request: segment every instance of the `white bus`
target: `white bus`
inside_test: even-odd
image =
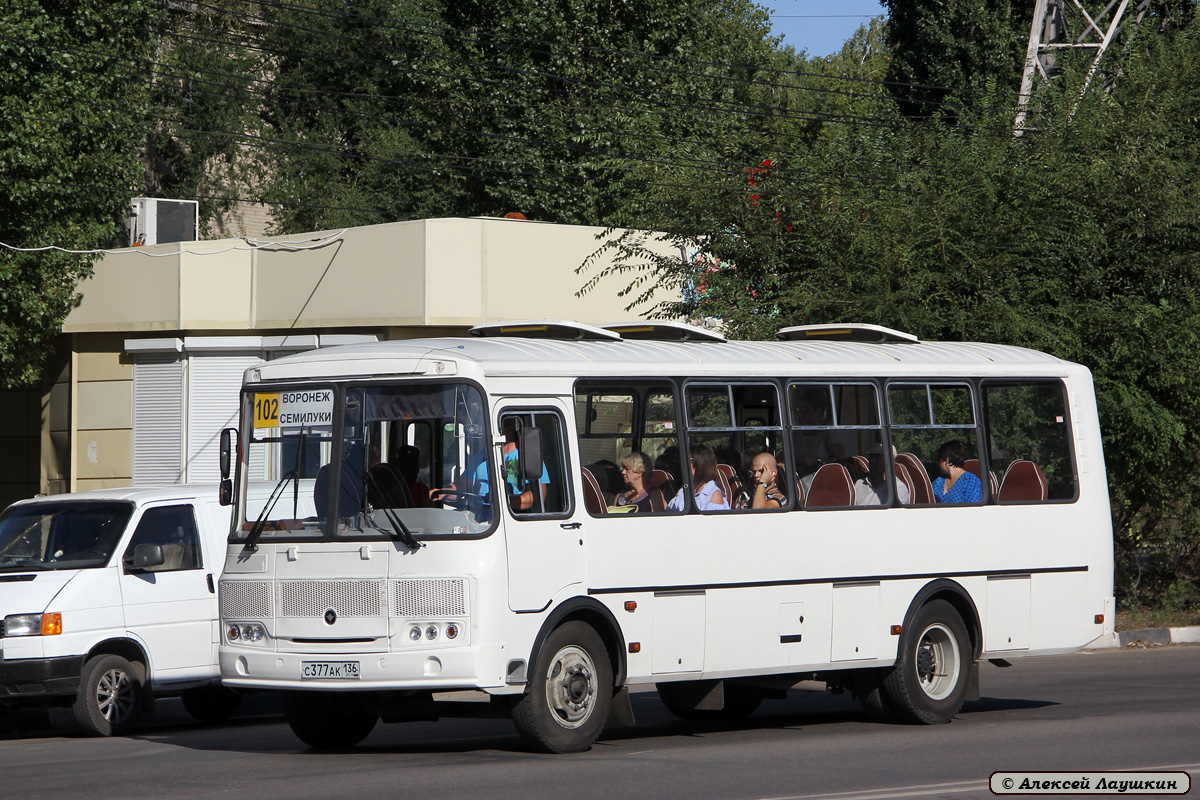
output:
[[[1076,651],[1114,627],[1112,528],[1094,391],[1088,369],[1039,352],[990,344],[921,342],[907,334],[865,324],[782,329],[777,342],[735,342],[687,325],[659,323],[589,326],[560,320],[476,326],[471,337],[397,341],[335,348],[265,363],[246,372],[235,473],[224,487],[237,505],[220,590],[222,680],[231,687],[283,690],[289,725],[313,747],[352,747],[382,721],[509,714],[532,747],[553,753],[586,750],[608,722],[632,723],[629,691],[656,689],[669,710],[687,719],[744,716],[806,679],[854,694],[872,716],[929,724],[949,721],[978,691],[978,662]],[[774,459],[774,502],[758,509],[745,499],[763,453]],[[638,468],[647,493],[637,505],[623,504],[628,466]],[[249,481],[277,483],[272,500],[246,499]],[[223,435],[227,476],[233,430]]]

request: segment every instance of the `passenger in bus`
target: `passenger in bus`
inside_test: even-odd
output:
[[[876,443],[868,450],[868,473],[854,483],[855,505],[886,505],[888,501],[888,491],[886,481],[886,468],[882,443]],[[901,504],[909,504],[912,498],[907,485],[902,481],[896,480],[898,498]],[[891,449],[893,461],[896,455],[896,450],[894,446]]]
[[[934,498],[937,503],[982,503],[982,485],[980,479],[964,467],[968,452],[965,442],[958,440],[952,440],[942,445],[936,453],[935,460],[940,476],[932,482]]]
[[[651,506],[650,491],[659,491],[648,486],[647,481],[650,464],[649,457],[642,452],[634,451],[627,455],[622,461],[621,473],[628,489],[617,494],[615,504],[619,507],[634,506],[639,513],[649,513],[653,510]]]
[[[407,484],[413,507],[428,507],[430,503],[430,490],[426,485],[418,481],[418,475],[420,471],[420,449],[412,445],[405,444],[399,447],[389,463],[397,469]]]
[[[717,485],[716,480],[717,471],[715,455],[710,447],[703,445],[696,445],[691,448],[690,468],[692,475],[692,484],[695,492],[694,501],[698,511],[729,510],[729,502],[723,495]],[[669,510],[681,511],[685,509],[684,489],[681,488],[668,505]]]
[[[787,505],[787,500],[778,483],[779,467],[773,454],[765,451],[755,456],[750,467],[751,483],[742,489],[734,503],[734,508],[769,509],[781,508]]]

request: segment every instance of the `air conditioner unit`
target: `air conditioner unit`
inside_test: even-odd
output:
[[[198,200],[171,200],[151,198],[134,198],[131,203],[130,234],[130,246],[149,245],[198,240]]]

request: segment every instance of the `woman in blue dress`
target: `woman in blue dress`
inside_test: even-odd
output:
[[[931,483],[935,501],[941,503],[979,503],[983,500],[981,480],[964,467],[968,452],[966,444],[960,440],[952,440],[942,445],[937,451],[935,460],[940,476]]]
[[[696,509],[700,511],[721,510],[730,510],[729,501],[720,490],[716,482],[717,470],[715,454],[710,447],[703,445],[696,445],[691,448],[691,469],[695,494],[694,500]],[[669,510],[681,511],[685,510],[684,491],[682,487],[668,505]]]

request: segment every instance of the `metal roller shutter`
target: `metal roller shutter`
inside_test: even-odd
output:
[[[134,486],[161,486],[179,483],[183,477],[184,429],[182,416],[185,372],[184,359],[180,353],[146,353],[137,355],[134,365],[133,452],[132,478]]]
[[[263,362],[257,354],[212,353],[192,353],[189,359],[188,381],[189,385],[187,421],[188,439],[185,478],[188,483],[216,483],[219,479],[219,436],[222,428],[238,426],[239,395],[245,370]]]

